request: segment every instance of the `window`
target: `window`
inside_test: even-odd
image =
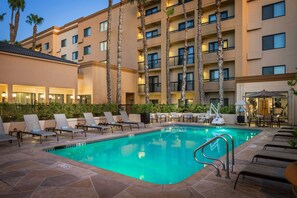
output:
[[[285,46],[285,33],[281,33],[279,34],[271,35],[267,36],[263,36],[262,39],[262,50],[268,50],[273,49],[284,48]]]
[[[189,46],[188,49],[188,59],[187,64],[193,64],[194,62],[194,48],[193,46]],[[179,48],[178,51],[178,65],[183,65],[184,57],[184,48]]]
[[[44,44],[44,49],[45,51],[49,50],[49,42],[48,42]]]
[[[104,42],[100,42],[100,51],[106,51],[107,49],[107,41],[102,41]]]
[[[63,59],[67,59],[67,55],[66,54],[62,54],[64,55],[61,55],[62,60]]]
[[[159,65],[158,53],[150,53],[152,54],[148,54],[148,68],[151,69],[157,68],[161,67]]]
[[[228,11],[222,11],[221,14],[221,19],[222,21],[228,19]],[[209,23],[213,23],[216,22],[216,14],[211,14],[213,15],[209,15]]]
[[[145,12],[145,16],[148,16],[158,12],[158,10],[159,12],[158,7],[152,7],[154,8],[147,9]]]
[[[210,81],[218,81],[219,79],[219,70],[217,69],[215,70],[210,70],[210,78],[209,76]],[[224,76],[224,80],[229,80],[229,70],[230,69],[226,68],[224,69],[223,70]]]
[[[285,74],[286,72],[286,66],[284,65],[280,65],[276,66],[271,66],[263,67],[262,70],[262,74],[265,75],[270,75],[281,74]]]
[[[192,72],[188,72],[190,73],[186,73],[186,90],[189,91],[194,90],[194,73]],[[178,76],[178,88],[177,88],[178,90],[176,91],[181,91],[182,87],[183,74],[181,73],[179,73]]]
[[[210,103],[211,103],[215,106],[217,107],[217,105],[219,102],[219,98],[212,98],[210,99]],[[228,106],[228,98],[224,98],[223,104],[224,102],[223,106]]]
[[[92,36],[91,35],[91,28],[89,27],[87,28],[85,28],[84,31],[84,37]]]
[[[108,27],[108,21],[103,21],[105,22],[101,22],[100,25],[100,32],[102,32],[107,31]]]
[[[270,19],[273,18],[280,17],[285,15],[285,2],[283,1],[281,2],[280,2],[268,5],[262,7],[262,20]]]
[[[72,60],[77,60],[78,58],[78,51],[74,51],[76,52],[72,52]]]
[[[152,38],[159,36],[158,30],[154,30],[152,31],[146,32],[146,37],[147,39]]]
[[[74,44],[78,43],[78,35],[74,35],[73,37],[72,35],[72,44]]]
[[[149,79],[149,92],[160,92],[161,90],[161,83],[159,83],[159,77],[157,76],[150,76]]]
[[[87,46],[85,46],[84,49],[84,55],[92,54],[91,53],[91,45]]]
[[[183,23],[179,23],[178,26],[178,31],[186,30],[185,29],[185,22],[181,22]],[[194,20],[191,20],[187,21],[187,28],[193,28],[194,26]]]
[[[62,40],[61,41],[61,47],[66,47],[66,43],[67,41],[68,40],[64,39]]]
[[[178,0],[178,3],[179,5],[183,3],[181,2],[184,0]],[[185,0],[185,3],[191,2],[193,0]]]
[[[215,42],[211,42],[210,41],[209,46],[208,50],[209,48],[208,52],[210,53],[215,52],[218,50],[218,42],[216,41]],[[223,43],[223,49],[228,49],[228,40],[224,40]]]

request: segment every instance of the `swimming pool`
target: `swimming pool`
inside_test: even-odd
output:
[[[60,147],[53,149],[48,149],[47,151],[56,155],[60,156],[101,168],[135,178],[156,184],[172,184],[177,183],[189,177],[204,167],[196,162],[193,157],[193,150],[215,136],[226,133],[232,135],[234,139],[236,147],[252,138],[260,132],[260,130],[243,129],[223,127],[172,125],[161,130],[148,133],[90,143],[83,143],[65,147]],[[219,157],[225,155],[225,142],[221,140],[217,140],[204,150],[207,155],[215,157]]]

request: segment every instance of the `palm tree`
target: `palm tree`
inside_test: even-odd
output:
[[[147,42],[146,35],[145,20],[144,5],[146,1],[147,0],[137,0],[137,4],[138,12],[140,13],[141,23],[141,29],[143,37],[143,48],[144,64],[145,82],[145,103],[148,104],[149,102],[149,77],[147,59]],[[129,0],[129,1],[132,5],[134,2],[134,0]]]
[[[223,106],[224,102],[224,93],[223,84],[224,80],[223,65],[223,44],[221,28],[221,13],[220,15],[221,0],[216,0],[217,11],[216,12],[216,27],[218,43],[218,53],[217,51],[218,56],[218,60],[219,76],[219,107]]]
[[[174,9],[172,8],[170,9],[165,11],[167,17],[166,20],[166,88],[167,94],[166,92],[167,100],[167,104],[171,104],[171,97],[170,80],[170,70],[169,59],[170,41],[170,34],[169,30],[170,26],[170,16],[173,15],[174,11]]]
[[[205,103],[205,99],[204,84],[203,66],[202,55],[202,17],[203,12],[202,9],[202,0],[198,0],[198,9],[197,28],[197,52],[198,70],[199,87],[199,91],[200,103],[203,104]]]
[[[107,99],[108,103],[112,103],[111,83],[110,63],[110,50],[111,32],[111,14],[113,1],[111,0],[109,0],[108,11],[108,22],[107,39],[107,44],[106,57],[107,61],[106,66],[107,86]]]
[[[183,106],[185,105],[186,97],[186,74],[187,70],[188,52],[188,22],[187,15],[185,7],[185,0],[183,0],[182,7],[183,7],[183,11],[185,20],[185,40],[184,47],[183,64],[182,82],[181,100],[181,106]]]
[[[16,39],[19,23],[20,15],[20,11],[23,11],[25,7],[25,0],[8,0],[9,6],[10,7],[12,12],[11,16],[10,29],[10,44],[14,44]],[[15,10],[17,12],[14,14]]]
[[[5,17],[6,13],[2,13],[0,16],[0,21],[3,21],[4,19],[4,15]]]
[[[123,0],[120,1],[119,16],[118,33],[117,53],[117,104],[121,104],[121,74],[122,56],[122,35],[123,13]]]
[[[35,50],[36,42],[37,29],[37,25],[41,25],[43,23],[44,19],[41,17],[40,17],[37,15],[31,13],[31,14],[27,16],[26,24],[27,23],[31,25],[35,25],[33,27],[33,31],[32,46],[32,50]]]

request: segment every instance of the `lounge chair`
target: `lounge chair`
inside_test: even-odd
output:
[[[82,126],[87,129],[85,130],[88,130],[88,128],[99,129],[102,133],[108,129],[111,129],[113,134],[113,128],[110,126],[104,125],[106,126],[97,124],[96,123],[92,113],[83,113],[84,117],[86,121],[86,124]]]
[[[132,130],[131,124],[121,123],[115,122],[115,121],[112,114],[110,113],[112,112],[104,112],[104,113],[106,120],[107,124],[113,126],[120,127],[123,132],[124,127],[130,127],[130,130]]]
[[[130,121],[130,120],[126,111],[120,111],[121,117],[122,117],[123,123],[131,124],[132,126],[132,124],[137,125],[137,126],[139,130],[139,125],[143,125],[145,127],[147,126],[142,122],[136,122]]]
[[[283,138],[281,139],[286,138],[286,139],[290,138],[293,139],[291,138],[295,138],[295,137],[292,133],[288,132],[286,133],[277,133],[273,135],[272,141],[273,141],[277,138]]]
[[[262,150],[258,152],[255,154],[252,160],[253,163],[256,158],[256,162],[259,158],[265,159],[276,160],[278,161],[291,162],[297,161],[297,155],[294,153],[289,153],[274,151]]]
[[[259,164],[255,164],[251,163],[252,164],[248,164],[244,169],[239,172],[237,178],[235,182],[234,189],[235,189],[240,175],[247,176],[255,177],[265,179],[277,181],[287,183],[289,183],[287,179],[285,177],[285,168],[277,167],[273,167]]]
[[[19,137],[15,137],[7,134],[5,134],[3,122],[1,116],[0,117],[0,142],[9,141],[11,144],[13,140],[17,140],[18,141],[18,145],[20,148],[20,144]],[[18,134],[17,136],[19,136]]]
[[[21,132],[21,136],[23,134],[30,134],[34,136],[39,136],[40,138],[40,142],[42,145],[42,137],[55,136],[56,136],[58,142],[59,140],[58,135],[57,133],[52,131],[48,131],[42,130],[40,125],[39,120],[36,114],[32,114],[28,115],[24,115],[24,119],[26,127],[26,131]]]
[[[263,150],[268,150],[266,149],[270,147],[274,148],[278,148],[287,149],[285,150],[290,149],[297,150],[297,147],[295,147],[291,146],[288,142],[268,142],[270,143],[266,143],[263,148]]]
[[[85,131],[82,129],[76,129],[72,127],[69,127],[68,121],[67,120],[65,114],[54,114],[54,116],[56,123],[56,130],[60,131],[60,133],[63,132],[68,132],[72,133],[72,140],[73,138],[75,133],[85,133],[85,138],[86,136],[86,131]]]

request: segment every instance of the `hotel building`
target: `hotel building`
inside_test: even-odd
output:
[[[297,98],[290,91],[287,81],[294,78],[296,73],[297,51],[297,27],[297,1],[291,0],[223,0],[221,7],[221,23],[223,39],[224,57],[224,104],[232,104],[243,99],[248,102],[248,111],[256,110],[258,114],[280,114],[288,119],[291,124],[297,124]],[[189,52],[187,70],[186,98],[188,103],[199,103],[197,59],[197,0],[187,0],[185,5],[188,18],[186,25],[180,0],[148,0],[145,5],[145,17],[146,35],[148,46],[148,56],[150,100],[155,103],[166,103],[166,15],[164,11],[170,7],[174,9],[174,13],[170,18],[170,82],[172,103],[177,104],[181,94],[181,80],[185,33],[184,28],[188,26],[188,36]],[[80,18],[61,27],[52,27],[38,34],[36,51],[56,56],[76,62],[80,65],[78,71],[78,95],[93,103],[106,103],[106,72],[105,68],[106,52],[107,8],[89,16]],[[141,22],[136,4],[124,3],[123,43],[123,79],[122,87],[123,103],[127,104],[136,103],[144,103],[144,79],[141,26]],[[215,0],[203,0],[202,32],[203,38],[204,89],[207,103],[214,103],[218,101],[218,74],[217,59],[216,10]],[[116,84],[116,77],[117,33],[119,9],[119,4],[115,4],[112,9],[111,46],[112,81],[113,98],[115,102]],[[264,89],[280,93],[284,96],[280,98],[250,99],[246,97],[249,93],[260,91]],[[21,42],[22,46],[26,48],[31,48],[33,38],[29,37]]]

